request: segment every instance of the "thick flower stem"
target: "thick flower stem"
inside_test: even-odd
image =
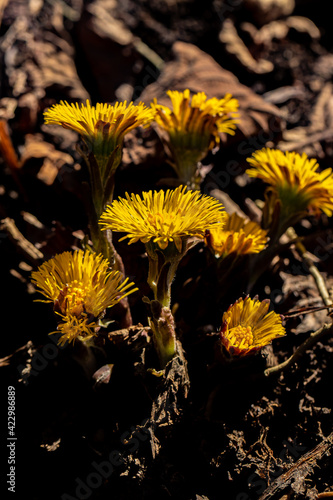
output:
[[[171,285],[172,279],[168,281],[168,274],[169,263],[163,264],[162,269],[158,269],[157,262],[150,260],[149,265],[148,279],[148,283],[153,292],[155,300],[159,302],[165,307],[170,307],[171,299]]]
[[[176,340],[174,319],[170,309],[167,307],[162,306],[160,302],[156,300],[150,301],[147,298],[145,301],[149,307],[149,326],[151,327],[153,334],[153,340],[160,362],[161,368],[164,369],[167,364],[176,354]]]
[[[114,247],[112,240],[112,234],[111,230],[102,231],[99,223],[99,219],[107,204],[112,202],[114,187],[115,172],[121,158],[121,155],[111,155],[107,163],[106,167],[101,164],[92,153],[86,154],[80,148],[79,151],[85,160],[88,168],[90,179],[90,186],[85,185],[87,192],[85,198],[86,210],[88,217],[91,240],[92,240],[93,248],[97,254],[101,253],[109,262],[112,270],[121,272],[125,276],[125,271],[122,259]],[[132,325],[132,319],[127,296],[120,301],[119,306],[121,318],[120,322],[122,327],[127,327]],[[109,169],[109,175],[105,176],[105,168]],[[118,148],[114,151],[118,152]]]
[[[111,239],[109,235],[101,231],[98,222],[98,214],[95,208],[94,200],[90,192],[91,202],[86,201],[86,209],[88,217],[90,235],[94,249],[97,254],[101,253],[110,263],[111,267],[114,267],[115,261],[115,250]]]
[[[113,198],[115,175],[116,170],[121,160],[121,153],[117,147],[108,159],[98,158],[92,153],[86,154],[80,151],[87,163],[91,182],[90,193],[91,203],[87,210],[88,214],[90,231],[94,249],[98,253],[102,253],[104,257],[108,259],[112,268],[120,271],[124,273],[123,263],[121,258],[115,249],[112,240],[112,233],[110,230],[102,231],[98,220],[108,204],[112,203]]]
[[[177,250],[175,254],[167,255],[162,251],[152,242],[148,242],[146,245],[146,249],[149,261],[148,277],[147,281],[154,294],[154,299],[162,304],[162,306],[169,308],[171,301],[171,285],[174,279],[179,262],[183,256]]]
[[[154,294],[154,300],[144,299],[148,306],[149,324],[153,333],[153,339],[156,351],[157,351],[162,369],[175,356],[176,350],[176,340],[174,319],[170,309],[171,299],[171,285],[175,276],[178,265],[183,255],[172,246],[173,250],[164,252],[157,248],[153,242],[147,242],[146,248],[149,260],[148,283]]]
[[[200,163],[198,161],[201,157],[200,152],[191,154],[189,158],[185,151],[184,157],[179,153],[175,155],[175,165],[174,167],[180,180],[186,183],[188,189],[200,191],[201,185],[203,179],[199,173],[199,167]]]

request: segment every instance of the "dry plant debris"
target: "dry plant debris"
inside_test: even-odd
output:
[[[330,20],[324,0],[301,2],[282,0],[211,0],[207,2],[146,0],[0,0],[0,235],[2,299],[2,345],[0,363],[3,394],[8,394],[8,427],[3,428],[7,484],[0,486],[20,498],[59,500],[87,499],[316,500],[333,497],[332,421],[333,207],[333,58]]]

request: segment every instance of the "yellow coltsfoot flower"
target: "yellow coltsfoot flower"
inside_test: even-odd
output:
[[[197,243],[204,239],[205,231],[218,225],[223,225],[225,218],[224,208],[220,202],[212,197],[188,190],[186,186],[180,186],[174,190],[142,192],[142,197],[134,194],[116,200],[105,210],[100,219],[101,228],[127,233],[122,239],[129,238],[129,244],[140,241],[145,244],[149,262],[148,283],[154,294],[154,301],[145,301],[149,306],[149,320],[153,333],[154,343],[159,356],[162,368],[176,354],[176,342],[172,315],[170,310],[171,298],[171,285],[174,278],[178,264],[187,251]]]
[[[174,190],[142,192],[142,196],[125,194],[126,198],[120,198],[107,207],[100,219],[100,223],[104,229],[127,233],[121,240],[128,238],[130,244],[140,240],[144,243],[152,242],[163,251],[173,243],[180,253],[185,240],[193,237],[203,239],[206,230],[224,224],[226,216],[223,205],[213,197],[202,195],[196,191],[187,190],[186,186],[180,186]]]
[[[114,173],[121,160],[124,137],[128,132],[139,126],[148,127],[154,118],[154,111],[140,102],[137,106],[130,102],[117,102],[113,105],[102,103],[98,103],[93,107],[87,99],[86,104],[70,103],[63,101],[54,105],[44,112],[45,124],[55,124],[75,131],[79,133],[88,151],[88,156],[91,152],[95,160],[100,171],[100,177],[102,181],[102,185],[101,189],[104,189],[110,172]],[[96,177],[96,172],[90,172],[91,177]],[[88,163],[93,163],[91,157]],[[93,169],[94,165],[89,167]]]
[[[224,258],[232,253],[236,257],[242,255],[254,253],[258,253],[264,249],[268,239],[267,236],[267,231],[262,229],[256,222],[248,220],[234,213],[231,215],[227,215],[227,219],[224,227],[218,227],[208,230],[205,239],[207,245],[214,254],[216,258]]]
[[[151,106],[156,114],[155,120],[159,127],[166,133],[164,140],[172,156],[171,162],[179,178],[190,186],[193,184],[199,162],[207,155],[208,151],[214,148],[220,141],[220,133],[234,134],[236,129],[238,105],[238,101],[229,94],[221,99],[214,98],[208,99],[204,92],[195,93],[191,98],[189,88],[182,92],[169,90],[166,94],[170,97],[172,108],[157,103],[156,98]]]
[[[87,99],[86,104],[70,103],[63,101],[54,105],[44,112],[45,124],[56,124],[78,132],[85,142],[91,146],[93,152],[100,154],[108,155],[115,149],[117,145],[121,146],[126,133],[135,128],[141,125],[145,127],[149,125],[154,117],[154,112],[141,102],[137,106],[130,102],[117,102],[113,105],[102,103],[98,103],[93,107]]]
[[[222,326],[220,332],[220,337],[222,344],[232,356],[243,356],[247,354],[255,352],[267,345],[274,339],[285,335],[285,329],[282,324],[282,317],[273,311],[268,312],[270,301],[266,299],[260,302],[257,297],[251,298],[247,295],[244,299],[240,298],[232,305],[228,309],[223,315],[222,320]]]
[[[280,202],[280,217],[283,221],[287,221],[298,215],[298,219],[308,213],[318,215],[322,212],[329,216],[333,215],[333,178],[332,167],[321,171],[318,170],[319,166],[315,159],[309,159],[305,152],[301,155],[295,152],[284,152],[274,149],[264,148],[253,153],[252,158],[247,159],[248,163],[252,166],[245,172],[251,177],[259,178],[271,186],[267,191],[267,200],[272,199],[274,203]],[[274,207],[271,207],[269,212],[273,213]]]
[[[32,283],[36,286],[38,291],[47,298],[40,301],[54,303],[54,311],[62,317],[57,329],[62,333],[59,343],[63,344],[67,341],[72,342],[77,338],[86,338],[96,334],[95,331],[98,326],[98,320],[103,314],[106,308],[112,307],[125,297],[137,290],[132,283],[128,283],[128,277],[124,281],[122,274],[117,271],[110,271],[109,262],[101,256],[88,251],[79,250],[74,252],[65,252],[56,256],[43,264],[32,275]]]
[[[87,99],[86,104],[75,103],[70,104],[64,100],[48,109],[44,114],[46,124],[55,124],[74,131],[80,134],[84,146],[77,149],[85,161],[89,172],[90,181],[89,185],[90,193],[86,204],[89,221],[90,234],[94,249],[98,253],[102,252],[105,258],[114,260],[116,254],[110,238],[106,239],[100,232],[98,220],[107,203],[112,202],[115,179],[115,173],[122,159],[124,136],[133,129],[139,126],[148,127],[154,117],[154,111],[141,102],[137,105],[127,101],[117,102],[113,105],[102,103],[98,103],[93,107]]]

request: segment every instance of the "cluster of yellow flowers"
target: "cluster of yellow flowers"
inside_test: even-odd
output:
[[[136,106],[132,103],[100,104],[70,104],[62,101],[45,112],[45,122],[69,128],[79,133],[86,149],[92,182],[92,200],[100,205],[96,210],[99,232],[107,230],[123,232],[130,244],[140,241],[145,244],[149,260],[149,272],[148,281],[154,293],[154,297],[163,307],[170,308],[170,288],[179,262],[189,248],[200,241],[206,244],[218,261],[232,255],[236,257],[262,252],[292,224],[308,213],[318,216],[322,212],[329,216],[333,214],[333,180],[332,169],[320,171],[316,161],[298,153],[266,149],[254,152],[247,173],[250,177],[262,179],[268,186],[265,195],[265,227],[234,214],[227,214],[219,200],[199,192],[198,174],[199,162],[220,142],[220,133],[234,134],[237,124],[238,101],[228,94],[222,99],[208,99],[203,91],[191,96],[188,89],[183,92],[169,91],[172,108],[154,102],[148,107],[141,102]],[[136,290],[118,271],[110,269],[110,264],[106,256],[87,249],[74,252],[65,252],[44,263],[32,276],[33,282],[61,318],[58,329],[62,333],[61,344],[79,338],[84,339],[96,335],[100,327],[99,320],[109,308]],[[141,125],[147,128],[154,121],[167,148],[171,162],[182,185],[173,190],[143,192],[142,196],[126,193],[125,197],[113,201],[110,177],[120,162],[125,133]],[[279,314],[269,310],[269,301],[247,296],[229,307],[222,317],[221,343],[230,354],[239,356],[256,351],[273,340],[286,334]],[[109,190],[102,202],[98,201],[105,190]]]

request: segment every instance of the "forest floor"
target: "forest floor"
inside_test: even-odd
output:
[[[258,221],[265,187],[246,176],[247,158],[256,150],[265,146],[302,153],[317,159],[321,169],[333,166],[333,42],[331,23],[324,0],[286,1],[242,0],[149,0],[0,0],[0,155],[1,349],[1,395],[7,401],[7,387],[14,387],[16,400],[15,445],[16,498],[36,500],[110,499],[121,500],[288,500],[333,498],[332,418],[333,335],[322,335],[291,366],[265,377],[263,371],[288,359],[302,343],[331,319],[307,263],[292,245],[286,244],[250,290],[251,295],[270,300],[275,312],[284,315],[287,335],[242,363],[224,366],[216,362],[216,348],[222,315],[228,306],[248,291],[246,279],[232,279],[222,291],[216,289],[204,244],[196,245],[181,262],[172,289],[173,310],[188,369],[189,382],[174,393],[148,371],[141,355],[146,348],[148,364],[156,362],[146,343],[147,316],[142,297],[151,294],[146,281],[148,265],[144,247],[140,242],[129,246],[115,234],[115,246],[122,257],[127,274],[140,290],[129,298],[134,327],[125,330],[115,308],[114,323],[102,345],[87,353],[79,343],[61,348],[48,334],[57,328],[51,305],[41,304],[30,280],[31,272],[57,253],[78,248],[88,229],[81,186],[87,174],[76,148],[78,137],[73,131],[43,124],[43,110],[61,100],[103,102],[142,100],[148,105],[154,98],[163,103],[168,89],[203,91],[211,98],[231,93],[240,103],[240,119],[235,136],[223,136],[219,150],[205,158],[208,172],[202,184],[202,192],[220,198],[227,207]],[[123,160],[116,174],[115,195],[178,185],[173,171],[167,161],[154,127],[147,130],[137,129],[126,136]],[[323,215],[304,219],[296,227],[332,298],[333,282],[333,220]],[[7,421],[2,425],[3,476],[10,473]],[[101,382],[95,372],[106,365],[113,365],[108,383]],[[299,314],[287,316],[288,312],[304,308]],[[2,486],[5,493],[9,486],[5,477]]]

